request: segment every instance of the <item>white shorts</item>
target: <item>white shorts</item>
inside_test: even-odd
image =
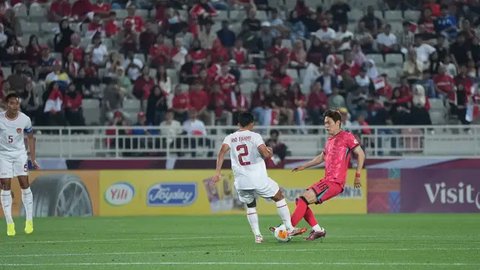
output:
[[[28,159],[27,155],[21,155],[14,158],[12,157],[4,157],[0,158],[0,179],[5,179],[12,178],[18,176],[24,176],[28,175]]]
[[[254,189],[243,189],[237,190],[238,196],[239,194],[239,199],[242,203],[249,204],[253,202],[257,195],[263,198],[270,198],[274,196],[279,191],[279,187],[277,183],[273,180],[270,178],[267,179],[266,185],[260,188]]]

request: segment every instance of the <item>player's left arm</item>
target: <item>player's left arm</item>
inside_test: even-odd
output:
[[[356,188],[360,188],[361,186],[360,175],[361,177],[361,171],[364,165],[365,159],[365,154],[361,146],[359,145],[358,145],[354,148],[353,152],[357,157],[357,165],[354,182],[354,187]]]
[[[30,159],[35,170],[40,168],[37,162],[36,161],[36,140],[33,133],[33,130],[30,129],[29,132],[27,130],[27,139],[28,147],[30,155]]]
[[[222,146],[218,153],[216,163],[216,172],[214,176],[212,178],[213,183],[217,183],[221,178],[221,170],[223,165],[224,159],[225,154],[230,150],[230,148],[228,144],[222,144]]]

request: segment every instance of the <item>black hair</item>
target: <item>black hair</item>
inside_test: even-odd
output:
[[[278,136],[279,136],[279,131],[275,129],[272,129],[270,132],[270,136],[273,136],[274,134]]]
[[[341,121],[342,116],[341,115],[339,111],[335,110],[328,110],[324,113],[324,117],[328,117],[332,119],[334,122]]]
[[[20,99],[20,96],[16,93],[10,93],[4,98],[6,99],[4,99],[7,104],[8,102],[11,98],[15,98]]]
[[[252,114],[248,112],[244,112],[238,115],[238,122],[241,127],[245,127],[254,122],[254,118],[253,114]]]

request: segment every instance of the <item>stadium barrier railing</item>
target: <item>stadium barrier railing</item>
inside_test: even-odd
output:
[[[200,158],[214,158],[225,136],[238,128],[231,126],[213,126],[207,127],[207,136],[199,136],[179,135],[174,137],[168,136],[166,130],[159,127],[143,126],[131,126],[127,127],[117,126],[61,127],[43,127],[36,127],[37,157],[79,158],[98,159],[107,157],[120,158],[162,158],[177,157]],[[369,157],[382,158],[437,156],[473,157],[480,155],[480,125],[463,126],[458,124],[448,126],[391,126],[349,127],[348,130],[357,135],[366,152]],[[319,153],[323,148],[327,139],[323,126],[273,126],[271,127],[258,127],[254,130],[263,135],[264,139],[268,140],[270,130],[275,129],[281,133],[279,140],[288,146],[288,156],[298,158],[311,157]]]

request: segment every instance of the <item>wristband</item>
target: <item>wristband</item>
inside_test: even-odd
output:
[[[361,173],[357,172],[356,171],[355,177],[360,177],[361,175]]]

